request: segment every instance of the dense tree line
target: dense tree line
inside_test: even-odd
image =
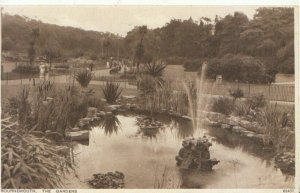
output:
[[[31,50],[33,40],[32,34],[33,30],[38,29],[39,33],[39,37],[34,42],[36,50],[36,56],[44,56],[48,59],[55,57],[66,58],[70,58],[84,56],[94,59],[100,57],[117,56],[117,50],[119,45],[121,55],[123,52],[122,44],[119,44],[121,37],[111,33],[105,33],[93,31],[86,31],[81,29],[70,27],[66,27],[50,24],[43,23],[39,21],[22,17],[17,15],[13,16],[4,13],[2,21],[2,47],[4,51],[10,51],[16,54],[21,54],[27,55],[27,51]]]
[[[216,74],[222,74],[227,80],[238,79],[241,81],[260,82],[269,82],[273,80],[276,73],[294,73],[294,13],[293,8],[259,8],[251,21],[244,13],[236,12],[232,15],[228,15],[223,18],[216,16],[213,22],[208,18],[202,18],[194,21],[191,17],[187,20],[181,20],[173,19],[163,27],[151,30],[145,35],[144,48],[145,52],[160,59],[164,59],[170,64],[184,64],[187,71],[188,70],[194,71],[200,68],[203,61],[208,61],[208,75],[213,78]],[[138,27],[128,32],[125,41],[130,48],[133,49],[138,36]],[[233,78],[232,73],[234,72],[238,77]],[[252,72],[257,72],[258,76],[253,76]],[[227,71],[227,68],[236,69]]]
[[[123,58],[130,58],[137,66],[141,63],[148,63],[154,60],[163,60],[170,64],[180,64],[185,65],[186,70],[196,71],[200,68],[203,61],[208,61],[208,70],[209,76],[213,78],[216,74],[220,73],[229,78],[229,74],[222,70],[231,65],[231,68],[236,69],[241,71],[239,79],[243,76],[248,77],[253,77],[242,70],[255,71],[259,68],[258,72],[265,76],[242,81],[270,81],[277,72],[286,73],[294,73],[294,13],[293,8],[259,8],[253,18],[249,19],[246,15],[240,12],[236,12],[232,15],[230,14],[224,17],[217,16],[212,20],[208,18],[202,18],[196,19],[191,18],[184,20],[173,19],[160,28],[148,29],[147,26],[137,26],[127,33],[126,37],[120,37],[110,33],[104,33],[92,31],[85,31],[81,29],[47,24],[34,20],[27,20],[23,17],[6,15],[3,16],[3,40],[2,45],[4,50],[12,51],[17,53],[22,52],[26,52],[30,46],[29,41],[33,28],[39,28],[40,35],[36,44],[38,51],[38,55],[52,56],[61,55],[67,58],[71,57],[88,56],[95,59],[99,57],[117,57],[117,53]]]

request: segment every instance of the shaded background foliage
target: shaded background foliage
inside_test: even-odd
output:
[[[259,8],[253,18],[249,19],[243,12],[235,12],[224,17],[216,16],[214,20],[207,18],[190,18],[186,20],[173,19],[160,28],[148,29],[147,26],[136,26],[123,37],[109,33],[105,33],[93,31],[87,31],[71,27],[65,27],[49,24],[42,23],[41,21],[31,20],[15,15],[13,16],[5,14],[3,17],[3,50],[17,53],[21,53],[28,49],[29,45],[28,42],[32,29],[38,27],[40,30],[40,35],[36,43],[37,55],[44,55],[49,60],[52,56],[64,58],[86,56],[94,59],[99,58],[117,57],[118,49],[120,58],[126,58],[143,63],[147,63],[152,60],[161,60],[165,61],[169,64],[185,64],[186,70],[195,71],[201,67],[202,61],[207,60],[209,64],[219,60],[220,66],[233,65],[232,68],[245,68],[245,66],[256,66],[251,68],[255,69],[261,66],[261,69],[257,69],[258,73],[266,73],[272,79],[277,72],[294,74],[294,12],[293,8],[281,8]],[[136,50],[140,43],[143,50]],[[141,29],[146,29],[145,33],[141,33]],[[257,78],[266,81],[265,77]],[[143,53],[137,55],[139,51]],[[238,66],[230,64],[232,62]],[[211,78],[215,74],[210,74]],[[226,72],[223,76],[227,77]],[[240,65],[249,63],[249,65]]]

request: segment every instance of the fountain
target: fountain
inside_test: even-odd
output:
[[[209,147],[212,145],[206,137],[206,135],[197,139],[193,138],[189,138],[184,140],[182,144],[183,147],[179,150],[178,156],[176,156],[177,165],[184,169],[195,169],[199,171],[211,171],[213,166],[219,163],[219,161],[215,159],[211,159],[210,156]],[[205,97],[204,93],[205,73],[207,64],[205,61],[202,66],[201,71],[200,78],[196,78],[196,84],[191,86],[184,83],[184,87],[188,96],[189,106],[190,115],[192,119],[193,129],[195,130],[200,129],[201,133],[202,121],[202,117],[203,119],[202,112],[208,107],[208,102]]]

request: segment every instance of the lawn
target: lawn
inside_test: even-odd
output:
[[[244,83],[228,82],[224,81],[220,84],[216,84],[214,80],[211,80],[203,85],[204,89],[203,89],[205,93],[216,95],[229,95],[229,90],[234,90],[238,88],[242,90],[244,94],[244,97],[250,97],[256,95],[263,94],[266,98],[270,100],[281,101],[294,102],[295,98],[295,89],[294,84],[285,85],[273,84],[248,84]],[[183,85],[185,81],[189,82],[194,80],[197,76],[197,72],[185,72],[183,66],[179,65],[168,65],[165,70],[164,76],[172,85],[175,90],[179,90],[184,91]]]
[[[20,85],[1,85],[1,95],[2,103],[6,101],[6,99],[10,98],[17,95],[20,90],[21,90],[22,86]],[[98,98],[104,98],[103,96],[102,89],[100,89],[104,86],[100,85],[89,85],[87,89],[93,89],[94,93],[95,91],[94,96]],[[122,94],[120,95],[137,95],[137,89],[129,88],[127,88],[122,90]],[[55,83],[56,88],[61,89],[63,89],[68,86],[68,84],[62,83]],[[30,86],[31,92],[34,88],[34,86]],[[79,89],[80,89],[79,85],[74,85]]]
[[[1,62],[1,64],[3,72],[11,72],[15,67],[15,62],[7,61],[3,62]]]
[[[13,69],[15,69],[16,65],[17,62],[6,61],[1,63],[2,68],[3,72],[1,72],[1,80],[5,81],[8,80],[28,79],[33,78],[38,78],[39,76],[39,74],[27,74],[23,73],[13,72]],[[68,68],[60,68],[56,69],[54,67],[51,72],[51,76],[56,76],[63,75],[71,73],[70,72]],[[106,69],[106,65],[97,63],[93,67],[93,71],[96,70],[102,70]],[[60,63],[52,63],[53,68],[55,65],[63,65],[66,63]],[[81,65],[81,67],[90,68],[90,66],[86,64],[87,65]],[[72,64],[68,64],[66,65],[70,65]]]

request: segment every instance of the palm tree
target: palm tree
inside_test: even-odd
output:
[[[141,97],[143,98],[150,103],[150,110],[151,116],[153,119],[154,101],[154,97],[156,93],[159,89],[163,89],[166,83],[162,76],[163,76],[164,69],[166,68],[166,65],[162,64],[154,63],[148,63],[144,68],[142,73],[138,76],[138,80],[139,88],[141,92]]]
[[[163,88],[164,84],[165,84],[165,80],[162,78],[164,70],[165,70],[166,66],[166,65],[159,63],[155,63],[155,62],[153,63],[149,63],[145,65],[144,72],[143,72],[144,74],[149,76],[152,77],[155,82],[155,83],[158,87],[159,88]]]
[[[148,31],[147,26],[140,26],[139,29],[140,38],[140,42],[138,44],[136,48],[135,55],[136,60],[137,58],[137,72],[139,72],[139,67],[140,63],[145,51],[144,50],[143,42],[144,38],[144,37],[147,32]]]
[[[39,28],[33,28],[31,34],[31,38],[29,42],[30,46],[30,48],[28,50],[28,55],[30,64],[33,65],[34,60],[36,55],[35,46],[37,38],[40,36]]]
[[[105,51],[106,55],[106,58],[108,58],[109,50],[110,45],[111,47],[111,41],[108,39],[106,39],[103,43],[103,47]]]

